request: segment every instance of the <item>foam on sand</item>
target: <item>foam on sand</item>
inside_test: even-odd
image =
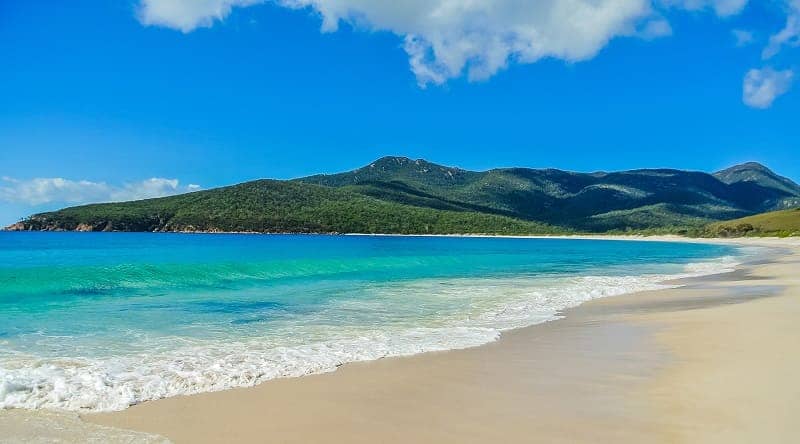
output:
[[[672,279],[730,271],[737,264],[732,257],[686,265],[681,273],[613,276],[531,277],[439,279],[424,279],[378,287],[374,299],[337,301],[316,316],[320,319],[333,316],[351,316],[350,321],[327,326],[323,323],[287,326],[270,337],[217,340],[189,340],[185,338],[166,338],[161,341],[173,340],[172,347],[154,346],[151,352],[101,357],[46,358],[22,353],[3,356],[0,362],[0,408],[54,409],[76,411],[107,411],[120,410],[137,403],[167,397],[250,386],[272,379],[333,371],[342,364],[418,353],[474,347],[498,339],[502,331],[558,319],[561,311],[592,299],[671,287],[663,282]],[[387,304],[400,299],[406,304],[433,304],[430,311],[438,314],[432,317],[399,319]],[[385,323],[359,325],[359,313],[380,311],[387,310]]]

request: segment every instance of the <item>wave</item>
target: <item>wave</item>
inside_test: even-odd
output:
[[[456,316],[418,320],[413,319],[366,327],[357,325],[310,331],[300,324],[293,333],[294,345],[281,345],[263,338],[190,342],[183,338],[174,338],[176,344],[183,344],[172,349],[154,348],[155,352],[97,358],[80,357],[62,358],[44,358],[20,353],[4,356],[0,362],[0,408],[12,407],[77,411],[107,411],[120,410],[148,400],[255,385],[271,379],[329,372],[346,363],[478,346],[498,339],[503,331],[558,319],[563,310],[593,299],[641,291],[675,287],[664,283],[671,279],[732,271],[737,263],[734,257],[725,257],[717,260],[686,265],[681,273],[619,276],[600,276],[428,279],[387,286],[381,290],[389,300],[393,294],[418,295],[425,300],[445,300],[452,303],[468,293],[469,309]],[[354,301],[341,301],[332,311],[347,310]]]

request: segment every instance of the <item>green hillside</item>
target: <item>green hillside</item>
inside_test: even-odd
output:
[[[701,227],[710,222],[735,218],[789,206],[800,205],[800,186],[756,163],[744,164],[715,174],[667,169],[648,169],[618,172],[577,173],[551,169],[508,168],[474,172],[401,157],[385,157],[354,171],[331,175],[317,175],[297,180],[306,183],[345,188],[383,200],[442,209],[477,211],[548,223],[590,232],[607,231],[659,229],[670,230],[675,227]]]
[[[704,230],[704,235],[714,237],[764,236],[776,236],[780,237],[791,236],[800,236],[800,208],[777,211],[765,213],[733,220],[711,224]]]
[[[646,169],[617,172],[580,173],[549,169],[506,168],[477,172],[401,157],[384,157],[362,168],[340,174],[312,176],[289,181],[259,180],[222,188],[169,197],[132,202],[88,205],[35,215],[13,226],[21,230],[162,231],[231,231],[329,233],[473,233],[518,234],[580,232],[700,233],[711,223],[800,205],[800,186],[756,163],[743,164],[713,174],[669,169]]]
[[[383,201],[349,191],[295,182],[260,180],[238,185],[176,196],[122,203],[85,205],[33,216],[17,225],[15,229],[36,230],[132,231],[286,232],[307,233],[392,233],[415,234],[480,233],[494,234],[559,233],[566,231],[540,223],[475,212],[437,210]]]

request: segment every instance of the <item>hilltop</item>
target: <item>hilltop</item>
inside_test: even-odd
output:
[[[554,169],[505,168],[475,172],[402,157],[384,157],[362,168],[349,172],[331,175],[319,175],[298,179],[302,182],[347,189],[384,200],[428,207],[499,214],[520,219],[540,221],[577,230],[594,232],[660,229],[701,226],[709,222],[730,219],[776,209],[800,206],[800,186],[757,163],[747,163],[712,174],[670,169],[645,169],[615,172],[578,173]]]

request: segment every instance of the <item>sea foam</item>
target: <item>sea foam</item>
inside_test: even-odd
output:
[[[420,320],[408,319],[365,328],[359,326],[306,329],[300,324],[284,335],[288,345],[281,345],[282,337],[192,341],[174,337],[175,347],[154,347],[153,352],[101,357],[41,357],[18,352],[0,358],[0,408],[52,409],[75,411],[110,411],[124,409],[131,405],[154,399],[256,385],[274,378],[299,376],[333,371],[341,364],[435,351],[459,349],[481,345],[498,339],[503,331],[558,319],[563,310],[593,299],[641,291],[672,287],[663,282],[676,278],[713,274],[732,270],[737,265],[734,257],[686,265],[681,273],[614,276],[531,277],[426,279],[388,285],[378,290],[387,302],[397,295],[417,295],[420,303],[446,301],[448,305],[468,304],[466,309]],[[353,310],[352,304],[365,302],[342,301],[329,308],[327,314]],[[361,306],[357,308],[380,310],[380,298],[373,307]]]

